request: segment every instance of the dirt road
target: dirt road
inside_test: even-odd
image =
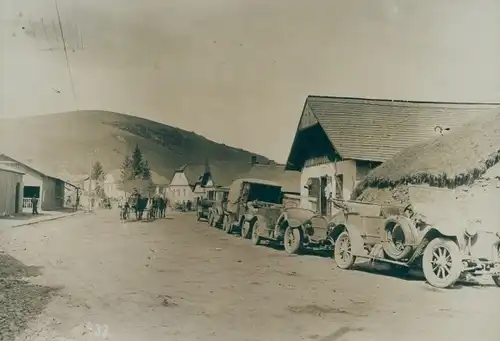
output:
[[[331,259],[314,256],[288,256],[283,251],[263,246],[257,247],[235,236],[230,236],[201,222],[196,222],[194,216],[177,214],[171,218],[150,223],[119,223],[116,211],[101,211],[94,215],[78,216],[43,224],[1,230],[0,242],[4,250],[25,264],[42,267],[42,276],[31,279],[33,283],[51,286],[63,286],[39,318],[20,336],[18,340],[94,340],[105,339],[122,341],[205,340],[229,341],[272,340],[366,341],[375,340],[468,340],[495,341],[500,338],[500,288],[492,286],[466,286],[451,290],[435,290],[418,278],[398,278],[362,271],[339,271]]]

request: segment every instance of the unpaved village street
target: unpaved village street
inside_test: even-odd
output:
[[[1,228],[0,243],[5,251],[27,265],[41,266],[42,275],[28,280],[31,282],[60,288],[43,313],[19,336],[18,340],[97,340],[105,338],[118,341],[209,340],[225,341],[264,340],[317,340],[321,341],[404,340],[465,340],[498,341],[500,337],[500,289],[488,283],[483,286],[463,286],[449,290],[435,290],[418,277],[404,278],[384,275],[382,270],[375,274],[365,271],[340,271],[331,259],[314,255],[288,256],[284,251],[264,246],[252,246],[250,242],[209,227],[205,222],[197,222],[193,214],[174,213],[170,218],[147,223],[130,222],[120,223],[117,210],[75,216],[50,222],[15,228]],[[95,336],[98,324],[102,336]]]

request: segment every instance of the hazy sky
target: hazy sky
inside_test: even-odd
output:
[[[209,138],[264,154],[282,162],[288,153],[305,98],[309,94],[427,100],[500,101],[500,1],[494,0],[265,0],[58,0],[68,45],[77,103],[73,99],[64,54],[54,32],[56,14],[54,0],[0,0],[1,33],[0,116],[21,116],[79,109],[101,109],[133,114],[199,133]]]

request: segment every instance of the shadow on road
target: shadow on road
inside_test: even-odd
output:
[[[1,298],[0,311],[0,340],[11,341],[15,340],[16,336],[28,326],[29,321],[33,319],[40,314],[50,300],[52,296],[58,289],[44,286],[30,284],[22,278],[37,276],[41,274],[40,268],[25,265],[16,259],[5,253],[0,252],[0,294]]]

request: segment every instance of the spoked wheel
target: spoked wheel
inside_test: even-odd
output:
[[[356,260],[356,258],[353,253],[352,247],[352,243],[348,232],[342,232],[338,237],[335,242],[334,253],[334,259],[338,267],[345,270],[352,268]]]
[[[248,222],[243,222],[243,224],[241,226],[240,233],[242,238],[244,239],[248,239],[249,237],[250,227],[250,223]]]
[[[256,220],[251,228],[251,236],[252,244],[255,245],[259,245],[261,241],[261,238],[258,233],[259,223],[258,219],[257,222]]]
[[[229,216],[227,215],[224,216],[223,227],[223,231],[227,233],[227,234],[231,234],[232,232],[232,225],[229,219]]]
[[[494,282],[499,288],[500,286],[500,275],[495,275],[497,276],[492,276]],[[496,262],[500,262],[500,245],[497,245],[497,253]]]
[[[453,286],[459,278],[463,269],[462,259],[458,245],[452,240],[440,238],[436,238],[429,243],[425,250],[423,255],[422,264],[424,275],[429,284],[438,288],[448,288]]]
[[[284,239],[284,245],[285,251],[289,254],[297,254],[299,251],[301,247],[302,243],[302,237],[301,232],[299,228],[293,228],[289,226],[287,228],[285,232]]]

